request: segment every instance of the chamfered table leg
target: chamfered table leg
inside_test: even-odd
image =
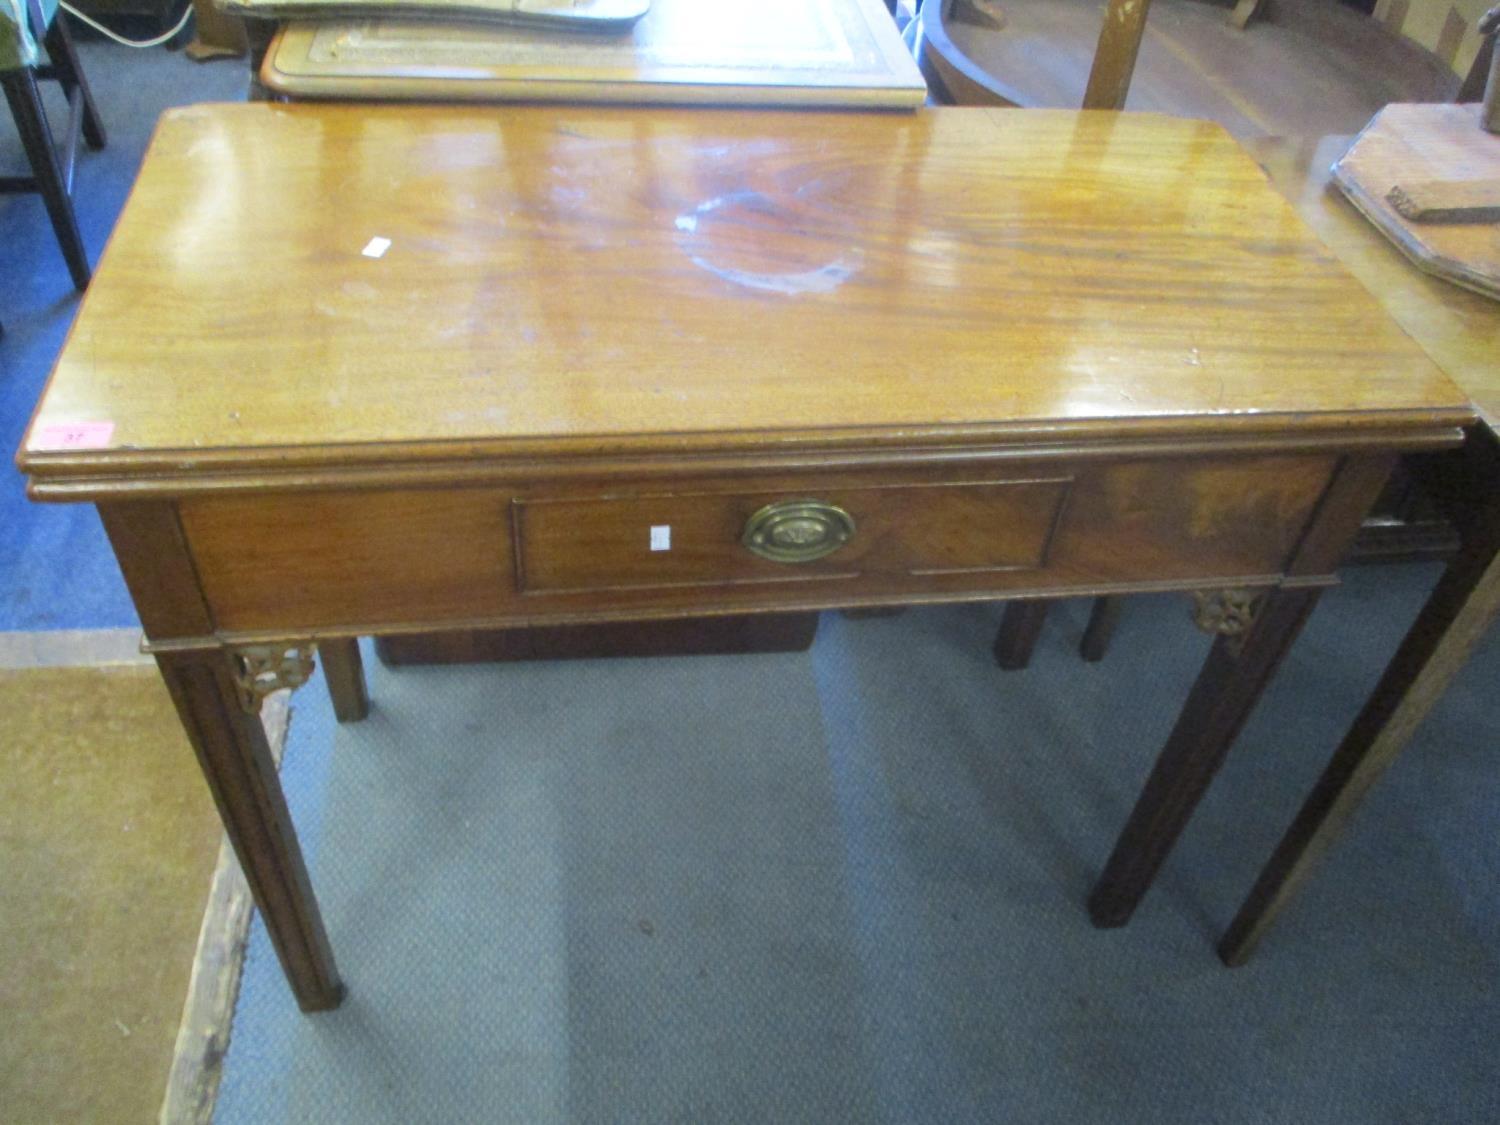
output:
[[[216,651],[158,653],[157,661],[211,791],[299,1006],[305,1011],[331,1010],[341,1002],[343,990],[259,716],[259,702],[266,689],[294,685],[299,679],[278,675],[272,663],[248,667],[241,655]]]
[[[1012,601],[1006,604],[993,649],[994,658],[999,667],[1006,671],[1022,670],[1028,667],[1050,607],[1050,601],[1046,599]]]
[[[1104,659],[1118,625],[1125,599],[1120,596],[1105,595],[1095,598],[1080,646],[1080,655],[1086,662],[1099,662]]]
[[[320,640],[317,646],[323,665],[324,675],[337,719],[341,724],[363,720],[369,713],[370,701],[357,638],[342,638],[334,640]]]
[[[1229,966],[1242,965],[1374,783],[1391,764],[1436,703],[1500,611],[1500,505],[1492,502],[1489,512],[1469,531],[1462,551],[1451,562],[1376,687],[1264,868],[1217,947],[1220,957]]]
[[[1245,591],[1228,591],[1210,598],[1199,595],[1198,624],[1219,634],[1127,823],[1088,901],[1089,914],[1096,927],[1117,927],[1128,922],[1220,766],[1234,740],[1318,599],[1318,588],[1275,589],[1257,596]]]

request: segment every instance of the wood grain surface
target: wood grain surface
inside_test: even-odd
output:
[[[1015,441],[1102,442],[1155,435],[1266,436],[1288,445],[1299,430],[1385,440],[1467,422],[1467,401],[1313,235],[1224,130],[1198,121],[1101,113],[948,109],[903,116],[526,107],[500,115],[461,107],[258,105],[197,106],[167,114],[51,379],[20,457],[38,495],[65,495],[70,473],[86,498],[124,487],[173,490],[202,484],[208,468],[310,475],[316,467],[388,465],[467,457],[567,458],[755,451],[763,458],[804,450]],[[78,422],[99,422],[84,447],[58,448]],[[380,258],[362,253],[377,236],[391,241]]]
[[[1488,179],[1448,180],[1417,180],[1399,179],[1385,197],[1403,218],[1414,222],[1459,223],[1500,223],[1500,164],[1496,164],[1495,175]]]
[[[1421,272],[1386,239],[1330,183],[1329,168],[1343,155],[1352,140],[1347,135],[1302,139],[1268,138],[1248,143],[1247,147],[1313,230],[1396,321],[1472,399],[1491,429],[1500,424],[1500,303]]]
[[[1484,216],[1470,222],[1435,222],[1410,219],[1400,203],[1410,185],[1440,183],[1451,187],[1484,183],[1491,189],[1482,196],[1494,205],[1496,181],[1500,181],[1500,136],[1484,130],[1479,124],[1480,105],[1409,105],[1389,105],[1372,120],[1333,169],[1333,179],[1373,224],[1422,270],[1500,301],[1500,223]],[[1393,200],[1392,190],[1402,189]]]

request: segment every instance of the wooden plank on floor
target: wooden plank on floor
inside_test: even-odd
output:
[[[208,1125],[212,1121],[222,1070],[222,1062],[228,1051],[234,1011],[240,985],[253,905],[249,888],[226,836],[221,842],[183,1010],[159,1121],[164,1125]],[[279,767],[290,722],[289,692],[271,695],[263,704],[262,716],[273,758]]]

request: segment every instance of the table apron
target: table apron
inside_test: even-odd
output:
[[[170,620],[153,620],[152,597],[136,597],[150,638],[157,645],[278,636],[328,636],[496,625],[561,623],[1120,591],[1327,581],[1330,568],[1303,575],[1290,565],[1343,458],[1321,454],[1126,458],[1111,462],[914,465],[870,471],[828,471],[685,479],[680,481],[604,479],[505,487],[451,487],[218,495],[163,502],[120,502],[100,506],[121,553],[120,528],[159,522],[187,559],[202,602],[202,614],[184,621],[178,596]],[[810,501],[845,514],[853,529],[837,549],[810,562],[763,559],[741,540],[749,518],[771,505]],[[142,554],[139,542],[121,554],[130,582],[129,554]],[[792,538],[818,533],[793,520]]]

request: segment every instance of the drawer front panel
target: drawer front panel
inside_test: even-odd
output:
[[[519,589],[531,594],[770,583],[845,581],[872,574],[906,576],[1041,568],[1071,481],[1066,478],[878,486],[866,488],[826,487],[796,492],[668,492],[576,498],[532,498],[514,501],[513,513]],[[778,561],[757,555],[742,541],[750,519],[769,505],[811,500],[839,509],[853,520],[847,541],[827,555],[810,561]]]
[[[261,629],[279,620],[300,619],[315,627],[336,624],[458,620],[504,613],[511,598],[510,541],[505,498],[480,489],[354,493],[310,493],[183,502],[178,510],[214,618],[220,629]]]

